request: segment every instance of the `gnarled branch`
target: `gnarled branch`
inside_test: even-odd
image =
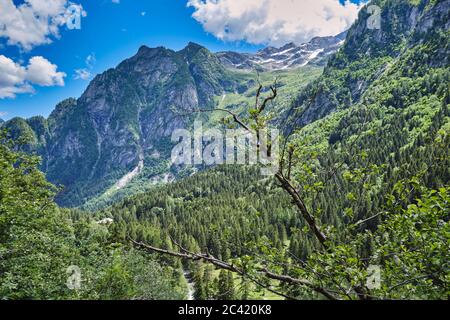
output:
[[[265,286],[260,282],[249,275],[242,269],[234,265],[216,258],[209,254],[191,252],[175,242],[174,243],[179,247],[182,252],[177,252],[159,248],[140,242],[138,242],[130,238],[128,239],[136,246],[149,251],[189,260],[194,261],[203,261],[211,264],[217,267],[240,275],[249,279],[259,285],[264,287],[274,293],[282,296],[288,299],[295,299],[287,295],[276,291]],[[305,279],[299,279],[288,276],[275,274],[276,273],[271,272],[265,268],[259,268],[258,271],[265,275],[268,278],[282,282],[291,285],[298,285],[306,287],[322,295],[331,300],[339,300],[333,293],[326,289],[316,285]]]

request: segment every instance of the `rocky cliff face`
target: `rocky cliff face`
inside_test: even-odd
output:
[[[69,99],[62,102],[57,106],[48,119],[37,117],[26,120],[17,118],[9,121],[10,134],[14,137],[27,137],[26,150],[38,152],[43,158],[43,168],[49,180],[65,187],[58,199],[60,204],[70,206],[79,205],[91,196],[100,194],[117,181],[128,180],[130,172],[136,174],[142,170],[144,162],[157,156],[168,158],[167,150],[170,146],[170,136],[174,129],[186,127],[189,123],[189,117],[181,116],[199,108],[206,108],[213,103],[213,97],[235,91],[238,85],[221,63],[217,57],[201,46],[191,43],[186,48],[178,52],[162,48],[141,47],[135,56],[124,61],[115,68],[96,76],[79,99]]]
[[[223,64],[228,67],[243,70],[261,69],[262,70],[281,70],[297,68],[312,63],[319,64],[325,62],[328,57],[337,51],[344,42],[346,35],[346,31],[336,36],[324,37],[315,37],[310,42],[299,45],[294,43],[290,43],[280,48],[268,47],[259,51],[255,54],[244,54],[233,52],[219,52],[217,55]]]
[[[387,75],[392,66],[401,63],[414,63],[412,52],[427,50],[426,61],[417,61],[417,69],[421,68],[447,66],[449,61],[448,34],[450,19],[449,13],[450,1],[446,0],[439,1],[429,0],[416,1],[406,0],[393,1],[375,0],[369,4],[379,6],[381,10],[381,29],[370,29],[367,22],[370,15],[366,9],[362,9],[358,19],[348,32],[346,40],[340,51],[330,59],[321,77],[316,81],[310,84],[297,98],[288,114],[286,127],[293,127],[302,126],[322,117],[340,108],[345,108],[361,101],[372,84]]]

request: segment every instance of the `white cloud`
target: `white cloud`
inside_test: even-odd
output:
[[[23,81],[26,76],[26,69],[18,64],[12,60],[0,54],[0,87],[10,86]]]
[[[14,98],[16,94],[28,92],[32,92],[32,88],[25,83],[26,73],[26,68],[21,66],[10,59],[0,54],[0,98]]]
[[[31,57],[27,66],[23,66],[9,58],[2,55],[0,55],[0,99],[7,98],[14,98],[17,94],[34,92],[33,85],[46,86],[63,86],[66,73],[57,71],[57,66],[51,63],[46,59],[40,56]]]
[[[343,4],[336,0],[212,0],[190,0],[187,5],[194,8],[193,18],[203,25],[204,29],[218,38],[227,41],[238,41],[242,40],[255,44],[283,45],[289,42],[303,43],[316,36],[324,36],[335,35],[349,28],[355,20],[362,5],[357,5],[347,1]]]
[[[85,60],[85,63],[88,68],[92,69],[96,62],[96,57],[94,53],[92,53],[88,55]]]
[[[55,16],[59,14],[65,10],[66,2],[66,0],[27,0],[26,2],[28,3],[36,14],[42,16]]]
[[[6,38],[9,45],[15,45],[19,46],[25,50],[31,50],[34,46],[38,45],[51,43],[53,38],[58,38],[60,35],[58,30],[70,20],[67,9],[77,7],[82,16],[87,15],[80,5],[76,5],[67,0],[26,0],[21,4],[14,4],[13,0],[0,0],[0,38]]]
[[[64,77],[67,75],[63,72],[58,72],[56,65],[51,63],[46,59],[40,56],[35,56],[30,59],[29,64],[27,70],[27,74],[26,79],[32,83],[42,86],[64,86]]]
[[[91,76],[92,75],[90,71],[88,69],[84,68],[82,69],[75,69],[74,79],[77,80],[88,80]]]
[[[0,111],[0,117],[3,117],[8,115],[8,112],[4,111]]]
[[[112,0],[112,3],[117,4],[121,3],[120,2],[120,0]]]
[[[86,67],[74,70],[75,74],[74,73],[73,78],[76,80],[88,80],[92,75],[92,69],[93,69],[96,62],[96,58],[94,53],[91,53],[86,57],[85,62]]]

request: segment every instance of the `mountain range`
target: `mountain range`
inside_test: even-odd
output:
[[[296,45],[292,43],[280,48],[269,47],[254,54],[227,52],[213,53],[198,44],[190,43],[183,50],[175,51],[161,47],[153,48],[142,46],[135,55],[94,78],[79,99],[70,98],[59,103],[47,119],[39,116],[28,119],[14,118],[3,124],[13,138],[22,137],[26,142],[23,149],[42,156],[42,169],[50,181],[63,187],[57,198],[59,205],[71,207],[83,205],[95,198],[109,199],[136,180],[139,186],[166,182],[192,174],[190,170],[181,170],[170,166],[171,134],[175,128],[189,128],[193,121],[192,111],[219,106],[239,111],[252,103],[256,85],[255,69],[260,70],[262,82],[269,83],[276,77],[281,77],[280,90],[282,94],[272,107],[277,115],[274,120],[286,133],[360,103],[372,104],[380,89],[380,83],[388,83],[408,75],[415,79],[425,76],[428,68],[438,69],[448,67],[448,39],[441,35],[449,30],[449,1],[425,2],[419,5],[408,1],[388,4],[383,12],[383,27],[379,30],[367,29],[368,12],[361,11],[359,18],[349,31],[333,37],[315,38],[306,44]],[[403,74],[395,68],[411,64],[414,74]],[[418,52],[417,58],[426,54],[427,60],[418,62],[413,54]],[[217,122],[217,115],[209,115],[206,121]]]
[[[14,118],[0,125],[0,299],[98,300],[262,300],[283,299],[292,300],[449,300],[450,157],[450,0],[373,0],[368,4],[380,7],[380,29],[367,22],[373,14],[364,6],[349,31],[337,37],[317,38],[304,45],[289,44],[281,48],[267,48],[254,54],[214,53],[193,42],[180,51],[142,46],[135,55],[94,78],[80,98],[61,101],[49,117]],[[277,126],[283,134],[283,155],[276,175],[262,175],[258,165],[230,165],[179,167],[170,165],[172,129],[192,129],[195,120],[201,120],[204,128],[229,129],[239,120],[252,128]],[[277,98],[260,107],[254,96],[265,97],[276,92]],[[55,184],[61,187],[55,202]]]
[[[27,142],[25,149],[30,152],[35,152],[42,157],[42,169],[53,183],[64,187],[57,199],[62,206],[79,206],[94,196],[105,194],[110,195],[123,188],[136,176],[143,174],[153,183],[173,181],[181,173],[170,167],[171,133],[178,128],[187,128],[192,122],[192,118],[187,115],[200,108],[209,108],[215,105],[219,96],[223,101],[227,94],[234,95],[244,94],[256,85],[256,73],[251,70],[236,70],[223,62],[221,53],[215,54],[195,43],[190,43],[182,50],[177,52],[163,47],[153,48],[142,46],[135,55],[94,78],[79,99],[70,98],[59,103],[47,119],[40,116],[28,119],[14,118],[5,124],[13,138],[25,137]],[[324,51],[332,50],[337,42],[318,38],[312,41],[310,46],[321,46]],[[282,65],[285,56],[278,54],[280,69],[287,69]],[[274,48],[268,48],[258,53],[260,57]],[[271,70],[276,70],[273,64]],[[326,46],[329,42],[334,44]]]
[[[267,71],[276,70],[283,70],[305,66],[310,63],[319,64],[325,64],[326,58],[335,53],[344,42],[347,32],[343,32],[336,36],[322,37],[316,37],[306,43],[299,45],[292,43],[287,44],[279,48],[269,47],[261,50],[254,54],[245,54],[229,51],[216,53],[220,60],[225,66],[242,70],[251,70],[255,69]]]

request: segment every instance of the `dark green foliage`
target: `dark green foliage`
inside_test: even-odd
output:
[[[118,233],[123,235],[131,231],[139,240],[146,241],[155,245],[163,245],[164,233],[168,232],[183,245],[191,249],[208,249],[214,254],[221,257],[229,255],[226,250],[229,246],[224,244],[224,239],[235,246],[229,248],[233,256],[243,254],[242,247],[245,241],[255,240],[264,234],[276,241],[279,237],[276,225],[289,225],[291,218],[291,212],[285,209],[288,200],[280,191],[275,189],[272,180],[261,177],[259,183],[254,183],[258,175],[258,168],[248,168],[244,170],[237,167],[223,167],[200,173],[165,187],[158,188],[148,193],[135,196],[125,200],[103,211],[102,215],[112,216],[118,223],[114,225]]]
[[[334,111],[347,108],[369,96],[366,91],[374,81],[382,81],[383,76],[391,74],[391,66],[397,67],[400,63],[407,67],[402,74],[398,74],[393,78],[400,82],[401,77],[412,77],[421,76],[432,68],[444,68],[449,66],[449,38],[446,23],[449,17],[448,4],[437,5],[437,3],[428,0],[416,1],[388,1],[371,1],[370,5],[378,5],[381,9],[381,30],[371,30],[367,28],[367,19],[369,15],[365,9],[361,10],[358,19],[349,31],[345,43],[340,51],[331,58],[321,77],[309,85],[306,90],[302,91],[294,102],[286,120],[287,126],[302,126],[327,115]],[[434,23],[424,22],[431,17]]]
[[[232,272],[221,270],[219,276],[217,284],[218,289],[217,300],[231,300],[235,299],[235,292],[233,276]]]
[[[292,180],[318,224],[328,236],[327,250],[323,250],[291,203],[289,198],[271,177],[261,177],[257,167],[235,166],[218,167],[189,176],[188,169],[184,179],[119,201],[95,214],[59,210],[52,202],[54,191],[36,168],[38,160],[2,147],[0,226],[0,278],[0,295],[9,298],[56,298],[67,297],[115,299],[179,297],[180,278],[181,262],[171,257],[159,257],[158,261],[128,247],[128,237],[168,250],[178,250],[172,239],[192,252],[205,252],[246,269],[247,279],[234,278],[229,271],[218,271],[199,262],[183,264],[195,283],[195,299],[249,299],[259,287],[249,283],[254,276],[262,283],[297,298],[323,298],[300,286],[284,286],[261,277],[260,266],[275,272],[305,279],[318,286],[324,286],[346,299],[361,298],[361,291],[371,293],[363,298],[426,299],[449,299],[449,237],[450,121],[448,1],[379,0],[371,2],[382,7],[382,30],[366,29],[367,12],[363,11],[349,33],[344,47],[330,60],[321,77],[313,82],[295,98],[283,128],[289,135],[289,147],[293,149]],[[125,149],[110,148],[99,155],[96,146],[95,117],[84,108],[86,101],[72,99],[61,103],[49,118],[14,119],[4,125],[12,138],[22,138],[28,151],[44,154],[53,134],[71,140],[75,129],[82,128],[77,138],[88,142],[70,165],[62,158],[44,157],[47,177],[73,185],[69,193],[60,195],[70,204],[80,204],[93,194],[100,194],[131,168],[104,166],[94,173],[89,170]],[[129,59],[117,70],[110,70],[96,80],[111,91],[118,78],[124,83],[118,96],[110,94],[108,102],[122,104],[111,124],[128,129],[129,152],[137,152],[141,143],[140,117],[150,116],[157,106],[154,101],[168,94],[168,89],[194,85],[203,89],[198,92],[202,105],[209,105],[213,97],[239,84],[206,49],[191,43],[186,49],[178,53],[168,50],[142,48],[137,59],[149,59],[152,53],[171,60],[179,67],[173,77],[158,84],[143,103],[144,91],[132,76],[135,64]],[[60,272],[68,264],[79,264],[89,278],[87,291],[69,292],[61,284],[66,274]],[[147,178],[165,172],[167,163],[143,155],[146,168],[135,184],[144,183]],[[374,263],[382,269],[383,284],[375,289],[367,290],[368,267]],[[85,207],[114,203],[119,197],[106,196]],[[94,218],[112,217],[114,222],[109,228],[96,224]],[[170,150],[168,140],[161,139],[157,147],[166,157]],[[101,179],[94,184],[77,181],[75,174]],[[51,148],[64,148],[56,142]]]
[[[57,189],[46,181],[43,174],[38,170],[39,158],[11,150],[11,144],[1,132],[0,157],[0,299],[175,299],[183,297],[183,290],[177,287],[179,279],[175,280],[176,285],[170,282],[171,277],[170,269],[162,267],[149,256],[112,242],[108,227],[99,224],[92,218],[59,209],[52,200]],[[72,291],[66,284],[70,275],[66,272],[70,266],[77,266],[81,272],[81,288]]]

